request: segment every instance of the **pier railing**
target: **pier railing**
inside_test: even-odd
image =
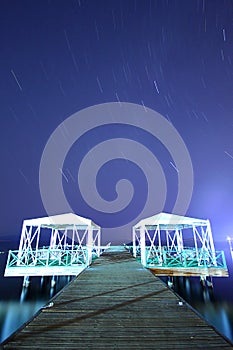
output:
[[[183,248],[182,250],[174,249],[173,250],[165,249],[167,247],[163,247],[163,249],[156,248],[146,247],[146,267],[150,268],[158,266],[159,267],[168,267],[186,268],[199,267],[208,268],[212,267],[217,268],[227,268],[226,260],[225,258],[224,251],[215,251],[214,255],[209,254],[209,252],[202,249],[190,248]]]
[[[18,250],[9,250],[8,257],[5,272],[5,276],[31,276],[36,275],[40,276],[47,275],[77,275],[89,265],[88,258],[88,247],[79,247],[71,249],[70,250],[68,246],[64,249],[53,247],[46,247],[35,249],[27,249],[20,255]]]
[[[215,251],[211,255],[209,251],[202,248],[186,247],[180,250],[176,246],[175,249],[170,249],[165,246],[145,246],[145,263],[143,264],[146,268],[158,270],[157,272],[161,275],[163,271],[164,274],[170,275],[172,270],[173,275],[185,275],[186,271],[190,275],[197,275],[197,270],[200,275],[203,273],[204,275],[207,273],[212,276],[228,276],[228,272],[226,260],[225,256],[224,251]],[[142,262],[141,251],[140,245],[137,245],[135,251],[135,257]],[[133,255],[133,246],[127,246],[127,248]]]
[[[90,246],[70,245],[67,244],[63,247],[57,247],[45,246],[36,249],[28,248],[22,251],[16,250],[10,250],[8,253],[8,257],[4,276],[41,276],[48,275],[46,276],[61,275],[77,275],[90,265]],[[92,260],[100,256],[104,250],[109,249],[110,243],[105,246],[93,246],[91,249]]]
[[[20,257],[17,250],[12,251],[11,249],[8,256],[7,267],[32,266],[42,266],[46,267],[55,266],[69,266],[78,265],[87,266],[87,249],[72,249],[74,250],[47,247],[43,247],[43,248],[35,250],[26,250]]]

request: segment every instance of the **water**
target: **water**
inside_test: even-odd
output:
[[[47,277],[42,280],[38,277],[33,277],[28,288],[22,288],[23,279],[14,277],[3,277],[7,254],[0,254],[0,342],[7,338],[13,332],[30,319],[37,312],[48,303],[51,298],[69,282],[69,277],[65,276],[60,276],[57,280],[55,287],[51,289],[51,278]],[[189,278],[181,277],[174,278],[174,283],[173,290],[177,293],[193,307],[212,325],[223,335],[233,342],[233,295],[232,291],[233,281],[233,264],[230,253],[228,242],[216,244],[216,250],[224,250],[225,252],[230,278],[220,277],[213,278],[213,288],[202,287],[200,283],[200,279],[196,277]],[[17,249],[9,242],[4,243],[0,242],[1,245],[0,250]]]
[[[203,287],[200,282],[200,278],[196,277],[187,278],[185,277],[175,277],[172,289],[197,311],[201,316],[219,332],[232,342],[233,342],[233,295],[232,291],[233,283],[233,264],[228,243],[225,242],[221,243],[215,243],[216,250],[224,250],[229,273],[229,277],[213,277],[213,288]],[[164,277],[163,280],[167,280]]]
[[[7,253],[3,254],[0,254],[0,343],[8,337],[21,326],[30,319],[43,307],[48,303],[50,299],[64,287],[70,280],[70,276],[59,276],[56,280],[56,284],[52,289],[51,284],[51,277],[46,277],[42,278],[38,277],[34,277],[30,279],[30,283],[28,287],[23,287],[23,278],[11,277],[3,277],[7,257]],[[4,243],[0,242],[0,251],[7,251],[11,248],[16,249],[10,242]]]

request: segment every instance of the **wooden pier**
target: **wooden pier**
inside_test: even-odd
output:
[[[233,348],[233,346],[201,318],[183,301],[178,297],[157,277],[139,263],[122,247],[112,247],[107,251],[68,285],[44,308],[29,322],[0,345],[2,349],[84,349],[178,349],[212,349]]]

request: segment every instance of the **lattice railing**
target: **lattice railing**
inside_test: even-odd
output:
[[[156,247],[152,250],[146,247],[146,267],[150,268],[155,266],[162,267],[180,267],[184,268],[197,267],[203,267],[208,268],[212,267],[219,268],[227,268],[227,266],[225,258],[224,251],[215,251],[212,256],[209,251],[204,251],[201,249],[196,250],[195,248],[186,248],[179,252],[176,250],[168,250],[163,247],[162,252],[160,249],[156,249]]]
[[[87,254],[87,248],[77,249],[71,249],[73,250],[65,249],[45,247],[35,250],[31,250],[24,251],[20,257],[18,249],[13,251],[11,250],[9,251],[7,263],[7,268],[16,267],[27,267],[34,266],[32,267],[38,266],[42,267],[61,266],[65,267],[72,266],[81,266],[85,267],[88,263]]]

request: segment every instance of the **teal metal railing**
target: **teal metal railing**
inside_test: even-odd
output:
[[[195,248],[185,248],[180,251],[178,249],[174,250],[165,249],[164,246],[162,250],[157,248],[146,247],[146,267],[150,268],[154,267],[181,268],[193,268],[197,267],[202,268],[210,268],[210,267],[227,269],[227,266],[224,251],[219,251],[211,252],[200,249],[196,250]]]
[[[81,266],[85,267],[88,265],[87,252],[86,248],[79,249],[81,248],[73,249],[73,250],[57,248],[44,247],[34,250],[30,249],[23,251],[21,257],[18,250],[13,250],[15,251],[10,250],[8,254],[7,264],[6,266],[7,268],[18,267],[28,267],[33,266],[44,267],[61,266],[65,267],[76,266]]]

